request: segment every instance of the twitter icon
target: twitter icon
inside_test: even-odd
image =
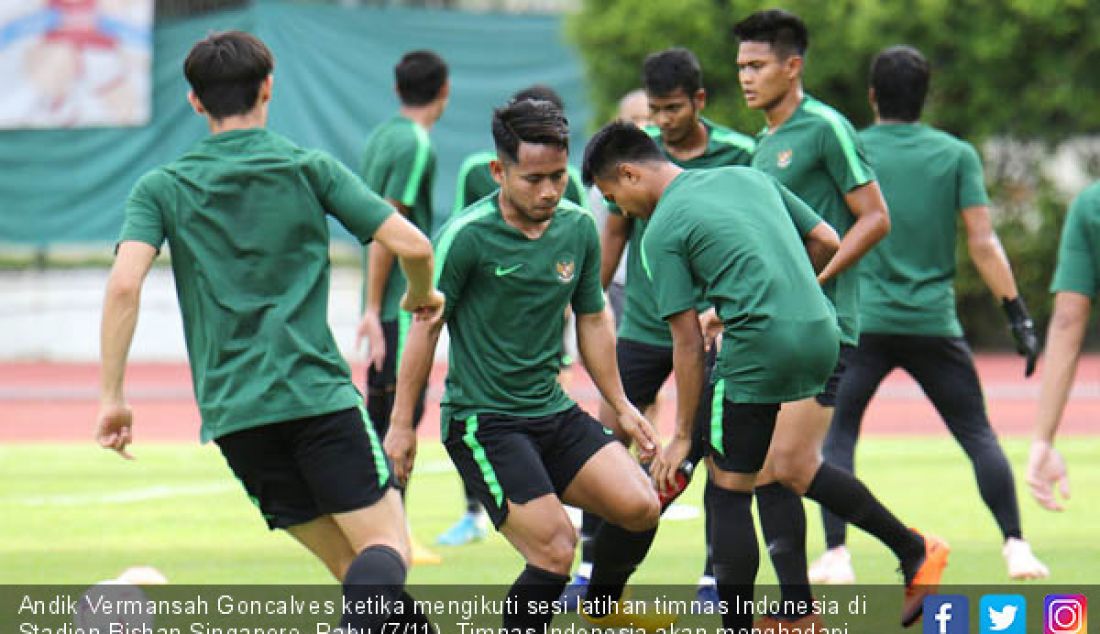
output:
[[[986,595],[981,598],[979,612],[981,634],[1026,634],[1026,599],[1021,595]]]

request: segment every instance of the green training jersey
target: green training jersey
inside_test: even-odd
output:
[[[837,111],[807,95],[788,120],[774,130],[766,129],[758,135],[752,166],[773,175],[819,214],[843,237],[855,220],[844,199],[846,193],[875,179],[875,175],[865,159],[861,144],[850,122]],[[857,264],[829,281],[824,287],[825,292],[836,308],[842,335],[842,343],[856,345],[859,332],[859,268]]]
[[[817,394],[833,370],[839,351],[839,333],[833,309],[819,285],[802,239],[822,221],[805,203],[768,175],[744,166],[718,169],[681,172],[666,189],[653,212],[643,243],[643,263],[655,289],[659,313],[664,319],[696,306],[700,293],[714,306],[725,327],[715,375],[722,380],[725,399],[738,403],[773,403],[794,401]]]
[[[457,179],[457,188],[453,213],[457,214],[483,198],[499,190],[499,186],[493,178],[488,164],[497,157],[496,152],[482,151],[468,156],[461,165]],[[569,180],[562,198],[587,209],[587,202],[581,178],[576,169],[570,166],[568,170]]]
[[[408,219],[427,236],[432,234],[432,200],[431,195],[436,166],[436,156],[426,130],[416,123],[402,116],[396,116],[374,129],[369,138],[363,156],[360,173],[367,185],[382,197],[398,202],[410,209]],[[398,319],[400,302],[406,288],[406,279],[395,261],[385,285],[380,316],[384,322]],[[363,269],[365,279],[368,263],[364,252]]]
[[[532,240],[504,220],[496,195],[490,195],[452,219],[441,229],[436,242],[436,285],[446,297],[445,319],[450,337],[449,365],[442,405],[444,426],[453,419],[484,413],[496,413],[535,418],[563,411],[574,405],[558,383],[565,307],[571,306],[578,315],[603,311],[604,301],[599,279],[600,254],[598,233],[593,218],[584,208],[562,200],[543,235]]]
[[[646,220],[633,218],[627,254],[627,275],[623,313],[618,333],[621,338],[656,346],[668,347],[673,344],[668,326],[659,316],[652,283],[646,275],[641,260],[641,243],[646,230]],[[754,143],[752,138],[701,118],[701,122],[706,127],[708,140],[706,149],[702,155],[687,161],[679,161],[668,154],[662,141],[659,128],[649,125],[645,131],[654,139],[670,161],[685,169],[696,169],[746,165],[750,164]]]
[[[137,240],[158,248],[168,240],[196,398],[202,419],[203,442],[243,429],[346,409],[362,402],[328,327],[330,214],[365,244],[393,211],[391,206],[368,189],[356,175],[326,153],[303,149],[264,128],[223,132],[203,140],[176,161],[148,173],[138,181],[128,199],[120,241]]]
[[[948,134],[918,123],[874,125],[858,134],[890,210],[892,231],[862,258],[860,268],[860,331],[873,333],[954,337],[962,336],[962,329],[956,316],[955,290],[957,218],[960,210],[988,203],[981,160],[971,145]]]
[[[1100,287],[1100,183],[1094,183],[1079,194],[1070,207],[1063,229],[1059,249],[1056,269],[1051,286],[1051,292],[1069,291],[1095,298]]]

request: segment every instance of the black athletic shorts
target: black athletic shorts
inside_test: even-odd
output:
[[[855,347],[848,344],[841,344],[837,362],[833,372],[827,380],[821,392],[814,397],[817,402],[824,407],[835,407],[837,398],[838,387],[842,378],[850,363],[851,358],[855,351]]]
[[[629,401],[641,410],[654,403],[661,387],[672,372],[673,366],[672,348],[648,344],[620,338],[616,343],[616,353],[619,370],[625,393]]]
[[[391,412],[394,404],[398,364],[404,345],[405,335],[413,315],[401,311],[399,319],[381,322],[386,348],[386,353],[381,371],[376,371],[372,365],[367,368],[366,390],[367,398],[367,412],[380,438],[384,438],[388,430]],[[418,429],[424,410],[427,383],[418,398],[413,415],[413,427]]]
[[[604,446],[615,441],[610,431],[576,405],[567,410],[540,418],[525,418],[500,414],[481,414],[464,419],[453,419],[449,423],[444,444],[463,480],[487,511],[495,526],[499,528],[508,516],[507,501],[522,504],[551,493],[560,497],[586,462]]]
[[[706,444],[707,454],[711,456],[715,466],[724,471],[747,474],[759,472],[765,461],[773,434],[780,404],[734,403],[724,398],[724,383],[719,379],[710,402],[711,416],[707,429],[709,433]]]
[[[351,408],[331,413],[256,427],[228,434],[215,440],[230,467],[264,517],[270,529],[285,528],[307,522],[324,515],[352,511],[370,506],[378,501],[393,484],[390,465],[383,451],[380,440],[365,420],[361,408]]]

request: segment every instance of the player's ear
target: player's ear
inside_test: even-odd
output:
[[[640,176],[640,173],[636,165],[625,162],[620,162],[616,168],[616,174],[618,178],[632,184],[636,184]]]
[[[197,114],[202,115],[206,115],[205,109],[202,104],[193,90],[187,92],[187,99],[192,108]]]
[[[787,57],[784,63],[787,73],[789,79],[793,80],[801,76],[803,67],[803,56],[796,54],[792,54]]]
[[[265,78],[260,87],[260,103],[266,103],[270,101],[272,94],[274,78],[273,73],[271,73]]]
[[[693,104],[696,111],[701,110],[705,107],[706,103],[706,90],[703,88],[699,88],[695,93],[692,98]]]
[[[493,179],[498,185],[502,185],[504,177],[504,165],[498,158],[494,158],[489,164],[490,172]]]
[[[868,87],[868,101],[873,110],[877,117],[877,111],[878,111],[876,94],[874,88],[875,87]]]

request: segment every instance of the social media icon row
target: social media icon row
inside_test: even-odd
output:
[[[1027,600],[1021,595],[986,595],[981,598],[979,606],[979,634],[1027,634]],[[970,634],[969,598],[961,595],[932,595],[924,599],[923,634]],[[1044,598],[1043,613],[1044,634],[1087,634],[1087,598],[1083,595],[1048,595]]]

